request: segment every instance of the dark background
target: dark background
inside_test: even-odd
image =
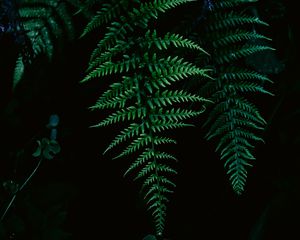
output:
[[[44,58],[37,59],[15,91],[12,91],[12,74],[18,50],[11,36],[7,35],[0,39],[0,138],[0,183],[9,180],[21,183],[35,166],[38,161],[30,156],[36,147],[36,140],[49,135],[49,130],[45,127],[51,114],[59,114],[58,141],[61,146],[61,153],[53,160],[44,162],[28,186],[18,196],[16,202],[8,214],[4,226],[11,239],[39,239],[40,234],[46,234],[48,230],[54,236],[44,239],[58,239],[67,232],[71,234],[71,239],[141,239],[152,232],[150,216],[143,207],[139,190],[139,185],[122,176],[129,163],[127,159],[111,160],[112,155],[101,155],[116,131],[113,127],[101,128],[88,128],[103,117],[102,113],[88,110],[103,89],[102,85],[96,80],[87,84],[78,83],[83,77],[91,51],[95,47],[97,36],[90,36],[67,45],[62,54],[58,56],[49,65]],[[242,196],[237,196],[232,192],[222,164],[214,150],[214,144],[203,140],[204,131],[200,128],[189,128],[178,131],[178,145],[173,148],[179,159],[178,167],[179,173],[176,178],[177,188],[170,201],[167,218],[166,233],[169,239],[229,239],[233,240],[282,239],[300,239],[300,157],[300,123],[300,81],[298,75],[299,38],[296,31],[298,27],[298,10],[296,1],[273,1],[269,0],[259,4],[259,10],[263,19],[270,23],[267,35],[273,38],[273,45],[277,50],[276,57],[286,66],[281,72],[270,77],[275,82],[271,87],[274,97],[266,97],[260,100],[259,106],[268,123],[267,129],[264,133],[265,144],[258,145],[255,153],[257,158],[254,168],[249,171],[248,181],[245,192]],[[43,219],[45,215],[54,220],[46,226],[40,226],[38,219]],[[9,195],[1,189],[0,206],[4,207]]]

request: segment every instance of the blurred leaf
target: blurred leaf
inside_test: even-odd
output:
[[[60,151],[60,147],[56,140],[50,140],[50,141],[48,140],[47,144],[44,149],[43,154],[44,157],[49,160],[53,159],[54,155],[59,153]]]
[[[16,64],[13,77],[13,89],[15,89],[15,88],[22,78],[24,73],[24,68],[23,57],[20,55],[17,60],[16,63]]]
[[[43,138],[41,141],[37,140],[38,146],[36,150],[32,155],[32,156],[36,157],[40,157],[41,155],[46,159],[50,160],[54,158],[54,154],[55,155],[59,153],[61,149],[60,146],[56,140],[50,140],[46,138]]]
[[[147,236],[142,239],[144,240],[157,240],[157,238],[153,235],[149,235],[151,234],[147,235]]]
[[[39,157],[41,155],[42,149],[41,142],[38,140],[37,139],[38,146],[36,150],[32,155],[34,157]]]

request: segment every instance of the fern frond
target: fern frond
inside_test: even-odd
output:
[[[110,27],[108,27],[108,30],[105,35],[99,42],[97,45],[97,48],[94,49],[92,53],[90,58],[90,62],[92,62],[102,53],[110,49],[114,46],[115,46],[118,41],[124,41],[125,35],[129,32],[127,31],[128,29],[131,33],[132,32],[132,28],[128,23],[122,24],[118,22],[112,22]]]
[[[34,0],[36,1],[23,1],[25,7],[21,6],[19,10],[20,16],[25,21],[29,20],[42,21],[43,28],[50,28],[47,30],[53,34],[54,38],[60,39],[60,41],[66,36],[70,40],[74,40],[74,30],[73,21],[69,12],[66,6],[65,2],[59,2],[58,0],[52,1]],[[37,29],[34,31],[42,31],[41,29]],[[32,31],[31,27],[28,31]]]
[[[161,87],[165,88],[166,86],[171,85],[171,82],[175,82],[183,79],[189,76],[197,75],[201,77],[209,78],[208,72],[212,71],[209,69],[198,68],[198,67],[188,62],[186,62],[182,59],[177,57],[178,56],[171,58],[170,56],[167,58],[156,59],[156,55],[154,54],[151,59],[146,56],[146,63],[149,70],[152,74],[151,79],[148,84],[157,89]]]
[[[105,102],[109,101],[116,98],[120,95],[123,95],[126,91],[133,90],[134,86],[133,84],[134,80],[132,77],[124,76],[122,77],[123,81],[122,82],[118,82],[111,84],[108,90],[104,92],[93,107],[90,108],[95,109],[96,109],[98,105],[100,105]],[[137,78],[140,76],[136,76]]]
[[[237,106],[238,109],[241,109],[245,111],[250,113],[255,116],[259,119],[264,123],[265,123],[258,110],[254,105],[247,100],[243,98],[231,98],[225,99],[219,98],[215,98],[217,103],[210,111],[209,116],[207,120],[204,124],[205,128],[211,120],[216,118],[220,114],[229,110],[231,106],[232,105]]]
[[[114,159],[122,157],[130,154],[135,152],[143,147],[147,146],[152,143],[152,137],[144,133],[141,133],[139,137],[132,142],[123,152],[114,158]]]
[[[27,20],[23,23],[25,31],[28,31],[28,37],[31,39],[32,45],[33,50],[35,55],[38,55],[42,53],[45,53],[49,60],[51,60],[53,56],[54,50],[54,44],[52,40],[51,39],[51,33],[50,29],[44,26],[44,21],[39,19],[40,20]]]
[[[174,129],[178,128],[187,127],[191,127],[195,125],[183,123],[183,122],[164,121],[158,120],[160,121],[155,121],[151,127],[151,128],[154,133],[158,132],[162,132],[162,131]]]
[[[234,12],[230,12],[229,13],[225,13],[219,14],[217,12],[214,16],[213,23],[209,24],[208,29],[212,31],[217,31],[225,28],[229,28],[238,27],[247,24],[257,24],[261,25],[268,26],[268,24],[256,17],[250,16],[243,14],[238,14]]]
[[[131,58],[127,56],[124,57],[126,57],[123,61],[113,62],[109,61],[105,62],[90,72],[81,82],[84,82],[94,78],[96,78],[112,74],[113,73],[119,73],[128,72],[132,67],[132,69],[136,69],[139,65],[141,61],[141,58],[136,56],[132,56]]]
[[[127,121],[134,120],[137,118],[141,118],[146,116],[147,109],[145,108],[147,107],[140,107],[130,106],[125,109],[119,110],[108,117],[102,121],[98,124],[92,127],[100,127],[109,125],[115,123],[127,120]]]
[[[194,102],[202,102],[207,101],[207,100],[194,94],[188,93],[182,90],[177,90],[173,91],[169,90],[166,90],[161,93],[157,92],[152,98],[147,101],[147,103],[151,109],[164,106],[165,107],[169,105],[173,105],[175,103]]]
[[[155,174],[152,174],[145,180],[143,185],[142,188],[143,189],[144,189],[148,186],[156,182],[160,182],[164,184],[168,184],[172,187],[176,187],[176,184],[171,181],[167,178],[163,176],[159,176]],[[158,196],[156,195],[154,195],[147,201],[147,205],[148,204],[153,200],[154,196]],[[169,169],[169,172],[176,174],[178,173],[173,170],[174,169]],[[169,201],[167,200],[169,199],[165,198],[166,201]]]
[[[226,85],[223,86],[223,92],[224,94],[228,94],[232,93],[235,94],[240,92],[243,93],[251,92],[262,93],[270,95],[274,95],[273,94],[266,90],[260,85],[256,83],[244,81],[240,81],[239,83],[233,83]]]
[[[268,82],[273,83],[268,77],[257,72],[247,69],[241,69],[227,68],[225,73],[220,73],[219,80],[221,82],[225,81],[248,80],[256,80],[262,82],[260,83]]]
[[[199,111],[184,109],[179,109],[181,108],[176,109],[172,108],[171,110],[165,110],[161,108],[160,107],[157,111],[151,114],[151,119],[154,121],[161,120],[166,122],[167,121],[179,121],[194,117],[195,117],[203,113],[203,110]]]
[[[116,40],[116,44],[112,47],[107,50],[108,51],[101,52],[97,47],[96,50],[100,52],[96,54],[98,55],[94,57],[93,60],[91,60],[88,67],[87,72],[91,71],[91,70],[105,62],[110,61],[111,61],[113,57],[117,55],[125,52],[135,45],[136,44],[138,44],[131,39],[129,40],[131,41]]]
[[[124,174],[124,176],[126,175],[133,170],[141,166],[146,162],[147,162],[152,159],[156,156],[156,154],[152,148],[146,148],[142,154],[133,162]]]
[[[255,71],[246,68],[241,60],[258,52],[269,51],[274,49],[263,44],[259,45],[255,43],[261,40],[272,40],[254,31],[249,31],[249,27],[253,28],[256,25],[268,26],[268,24],[262,21],[257,17],[239,13],[237,9],[245,3],[250,3],[250,0],[221,0],[215,2],[213,10],[208,18],[208,23],[206,28],[207,38],[212,49],[211,63],[216,67],[216,75],[215,80],[210,80],[204,85],[202,90],[214,103],[214,107],[212,108],[204,125],[208,130],[205,137],[209,140],[214,138],[218,141],[216,149],[222,159],[234,191],[239,195],[243,192],[247,176],[247,167],[251,166],[255,158],[252,153],[255,142],[263,142],[263,139],[259,136],[259,132],[264,130],[266,123],[256,106],[244,97],[244,95],[249,96],[256,94],[263,94],[274,95],[266,90],[265,86],[267,82],[272,82],[269,78]]]
[[[154,45],[160,50],[167,50],[169,46],[179,47],[193,49],[193,50],[197,50],[208,55],[209,55],[206,51],[197,44],[190,40],[183,37],[178,34],[172,33],[168,33],[163,37],[159,37],[157,36],[157,32],[155,30],[151,32],[150,30],[146,32],[145,37],[146,38],[142,39],[141,44],[148,44],[148,48]]]
[[[227,32],[223,35],[219,36],[216,40],[212,42],[213,46],[216,47],[220,46],[223,47],[227,45],[232,45],[232,44],[241,42],[247,40],[262,39],[266,40],[271,41],[271,39],[261,34],[259,34],[253,31],[238,30],[236,31],[231,31]]]
[[[113,1],[110,3],[103,3],[102,7],[91,20],[87,25],[84,30],[81,36],[82,37],[86,35],[87,33],[91,32],[104,24],[108,24],[111,20],[116,18],[120,15],[122,10],[126,9],[126,8],[128,4],[128,0],[121,0],[119,1]]]
[[[229,50],[222,51],[217,55],[215,59],[218,64],[222,64],[227,63],[240,59],[258,52],[269,50],[275,50],[275,49],[268,46],[250,45],[244,45],[246,46],[232,48]]]
[[[168,55],[163,51],[179,48],[196,51],[200,54],[207,54],[198,44],[175,33],[167,33],[159,37],[156,29],[149,29],[148,23],[152,18],[156,19],[159,14],[185,3],[191,2],[191,0],[155,0],[146,2],[136,1],[131,7],[127,6],[125,11],[121,11],[118,18],[113,14],[115,3],[103,5],[99,13],[86,28],[84,34],[108,22],[108,28],[92,53],[86,75],[82,83],[94,78],[105,77],[115,75],[119,76],[100,97],[92,109],[110,109],[121,108],[110,114],[94,127],[99,127],[129,122],[127,126],[111,141],[104,153],[122,144],[128,143],[115,158],[133,156],[134,160],[124,174],[135,171],[136,175],[135,181],[140,178],[143,182],[142,189],[149,209],[152,213],[156,228],[157,235],[162,235],[166,212],[166,204],[169,200],[168,195],[175,186],[170,177],[178,172],[167,162],[176,159],[172,154],[161,151],[161,147],[166,144],[176,144],[176,140],[167,136],[166,131],[191,126],[193,126],[185,121],[204,112],[204,104],[207,100],[199,96],[180,89],[172,88],[166,88],[176,83],[191,76],[208,78],[210,70],[202,68],[175,55]],[[200,106],[200,111],[186,108],[185,103],[193,103]]]
[[[98,100],[95,105],[90,108],[92,109],[96,109],[115,108],[122,108],[125,106],[126,102],[127,101],[134,97],[136,94],[135,89],[134,88],[126,90],[125,89],[124,93],[119,93],[121,94],[115,97],[103,100]]]
[[[149,163],[143,168],[139,171],[139,173],[135,179],[137,179],[145,177],[151,173],[151,172],[155,171],[159,172],[163,172],[177,174],[177,172],[172,168],[167,165],[161,164],[157,164],[156,162],[153,162]]]
[[[239,127],[240,128],[237,128],[233,131],[231,131],[227,134],[221,137],[217,146],[216,149],[217,153],[219,151],[225,146],[230,143],[230,141],[236,138],[241,138],[245,140],[260,142],[264,143],[263,139],[261,137],[257,137],[254,133],[243,129]]]
[[[79,4],[77,0],[53,0],[49,1],[45,0],[20,0],[18,10],[20,18],[19,20],[29,40],[33,53],[30,58],[34,58],[41,54],[45,54],[50,62],[51,61],[55,52],[61,49],[66,40],[71,41],[75,38],[75,31],[72,16],[69,9],[70,5],[67,3],[71,3],[74,6]],[[27,53],[21,52],[26,55]]]
[[[223,115],[219,121],[217,119],[215,123],[219,123],[218,124],[212,125],[209,132],[206,134],[208,140],[209,140],[219,135],[221,135],[225,134],[230,131],[233,130],[233,126],[234,127],[250,128],[256,130],[261,130],[265,129],[263,127],[258,125],[257,123],[249,121],[247,118],[247,120],[243,120],[235,118],[233,118],[233,114],[230,112],[224,116]],[[220,122],[222,121],[224,125],[221,125]]]
[[[169,144],[175,144],[177,143],[176,140],[172,139],[173,138],[163,137],[157,136],[155,137],[154,137],[152,142],[154,145]]]
[[[132,138],[141,134],[144,130],[145,124],[143,123],[139,124],[135,123],[133,123],[128,126],[128,127],[121,131],[121,133],[117,136],[115,138],[110,144],[106,150],[105,149],[104,153],[116,146],[122,142],[126,141],[127,139]]]
[[[13,89],[15,89],[18,83],[19,83],[23,76],[24,72],[24,68],[23,57],[20,55],[17,60],[16,63],[15,70],[14,68],[13,81]]]

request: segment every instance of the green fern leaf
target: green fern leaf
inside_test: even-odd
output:
[[[117,124],[128,124],[110,143],[104,153],[128,141],[128,145],[114,158],[130,156],[134,158],[128,169],[124,172],[124,176],[131,172],[136,172],[136,178],[143,181],[142,189],[147,203],[147,207],[152,213],[156,229],[157,235],[162,235],[165,223],[166,207],[168,201],[168,195],[175,186],[170,177],[178,172],[168,163],[177,159],[170,153],[159,151],[160,147],[166,144],[176,144],[176,140],[164,135],[160,135],[161,132],[193,125],[185,122],[185,121],[200,114],[205,110],[203,104],[208,101],[200,96],[183,90],[169,87],[181,80],[194,76],[208,79],[210,70],[202,68],[175,55],[168,55],[163,51],[181,48],[196,51],[200,54],[207,54],[198,44],[175,33],[167,33],[159,37],[156,29],[150,29],[148,24],[151,19],[156,19],[159,14],[185,3],[191,2],[191,0],[154,0],[147,2],[136,1],[133,5],[126,5],[126,9],[120,11],[120,17],[114,14],[116,3],[102,5],[100,12],[88,25],[83,35],[107,23],[108,27],[92,53],[86,75],[82,82],[95,78],[109,77],[116,75],[109,87],[100,97],[91,109],[110,109],[121,108],[111,113],[95,127],[99,127]],[[201,106],[199,111],[180,107],[186,103],[193,103]]]
[[[165,110],[161,108],[159,108],[156,112],[151,114],[151,120],[154,121],[161,120],[166,122],[167,121],[175,121],[175,122],[198,116],[199,115],[205,110],[198,111],[183,109],[178,108],[178,109]]]
[[[15,89],[18,83],[19,83],[23,76],[24,72],[24,68],[23,57],[20,55],[17,60],[16,63],[15,70],[14,68],[13,83],[13,89]]]
[[[68,2],[74,6],[78,6],[80,5],[77,0],[67,0],[63,1],[59,0],[23,0],[19,2],[18,9],[20,17],[20,24],[22,24],[29,40],[33,51],[32,58],[34,58],[41,54],[45,54],[50,62],[51,61],[56,50],[61,50],[63,45],[67,40],[70,41],[74,40],[75,36],[74,23],[70,11]]]
[[[124,174],[124,176],[126,175],[133,170],[138,168],[140,166],[152,159],[156,156],[156,154],[153,149],[149,148],[146,148],[144,152],[133,162]]]
[[[220,52],[220,54],[215,58],[217,63],[220,64],[228,63],[253,54],[259,52],[269,50],[274,50],[276,49],[267,46],[247,45],[246,46],[235,48],[233,48],[229,50]]]
[[[227,32],[223,35],[222,35],[212,43],[214,47],[219,47],[219,46],[223,47],[227,45],[232,45],[232,44],[241,42],[247,40],[261,39],[271,41],[271,39],[263,35],[259,34],[254,31],[249,32],[249,31],[242,30],[239,30],[235,31],[231,31]]]
[[[261,83],[268,82],[273,83],[269,78],[264,75],[258,73],[254,71],[247,69],[240,69],[228,68],[226,72],[224,73],[220,73],[219,80],[221,82],[225,81],[248,80],[257,80],[261,82]]]
[[[118,158],[131,154],[135,152],[143,147],[149,146],[152,142],[151,140],[152,140],[151,136],[147,135],[148,134],[141,133],[139,137],[132,142],[123,152],[114,158],[114,159]]]
[[[264,45],[250,44],[261,40],[272,40],[254,31],[249,31],[249,24],[252,28],[256,25],[269,26],[257,17],[247,15],[238,11],[242,4],[251,1],[233,0],[221,0],[214,3],[214,7],[208,19],[208,24],[206,28],[207,38],[214,54],[211,57],[211,62],[216,68],[216,76],[215,80],[209,80],[202,88],[201,93],[206,93],[205,97],[209,97],[214,104],[204,125],[208,130],[205,137],[209,140],[212,139],[218,139],[216,149],[224,163],[230,181],[234,191],[238,194],[242,193],[246,184],[247,174],[247,167],[251,166],[255,158],[252,152],[254,147],[254,143],[263,140],[258,133],[264,129],[266,122],[261,115],[257,107],[244,97],[255,93],[274,95],[265,89],[266,82],[272,82],[269,78],[252,70],[245,68],[241,60],[246,57],[258,52],[274,50],[273,48]]]
[[[140,107],[140,108],[132,106],[129,107],[125,109],[119,110],[108,117],[102,121],[98,124],[93,126],[94,127],[100,127],[109,125],[115,123],[127,120],[127,121],[134,120],[137,118],[142,118],[146,116],[147,109],[144,107]]]
[[[112,74],[113,73],[120,73],[127,72],[132,69],[136,69],[139,65],[141,61],[141,58],[134,56],[130,57],[132,58],[127,58],[121,61],[114,63],[110,61],[108,61],[104,63],[97,67],[88,74],[81,82],[84,82],[94,78],[96,78]]]
[[[121,0],[119,1],[113,1],[110,3],[103,3],[101,10],[97,12],[97,13],[87,25],[84,30],[81,36],[82,37],[86,35],[88,33],[96,29],[104,24],[108,24],[111,20],[116,18],[120,15],[122,10],[125,9],[128,5],[128,0]]]
[[[234,12],[228,12],[230,13],[226,13],[220,14],[216,13],[214,16],[213,23],[212,23],[207,27],[211,30],[214,31],[226,28],[229,28],[241,26],[247,24],[257,24],[261,25],[268,26],[268,24],[256,17],[250,16],[243,14],[237,14]]]
[[[116,146],[122,142],[123,142],[130,138],[137,136],[141,134],[141,132],[144,132],[144,123],[139,124],[135,123],[132,123],[125,129],[112,141],[108,147],[104,152],[104,153]]]

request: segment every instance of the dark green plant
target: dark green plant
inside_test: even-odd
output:
[[[215,3],[211,12],[207,17],[203,31],[205,38],[204,43],[211,55],[208,63],[214,66],[215,71],[213,80],[208,79],[207,83],[200,89],[201,95],[210,99],[214,102],[213,106],[210,110],[204,126],[209,129],[206,135],[207,140],[216,138],[218,142],[216,149],[224,163],[228,175],[234,191],[239,195],[243,192],[247,177],[247,168],[253,165],[255,158],[253,154],[254,143],[258,141],[263,142],[260,131],[264,130],[266,122],[255,105],[251,101],[252,97],[262,94],[273,95],[265,89],[266,83],[271,81],[268,77],[252,69],[245,64],[244,59],[258,52],[272,51],[275,50],[264,42],[272,40],[261,34],[256,31],[256,26],[268,26],[268,24],[258,18],[258,16],[253,15],[252,7],[244,5],[254,1],[228,0],[220,0]]]
[[[266,122],[253,102],[258,93],[272,95],[265,87],[267,82],[271,82],[268,77],[252,69],[244,59],[265,51],[274,50],[266,43],[271,40],[258,32],[258,26],[263,27],[269,25],[259,19],[252,5],[253,0],[221,0],[217,1],[169,0],[159,0],[145,1],[135,0],[87,1],[83,2],[72,0],[61,1],[31,0],[21,0],[19,4],[20,21],[30,41],[33,52],[33,58],[43,53],[51,60],[55,51],[63,49],[64,42],[75,40],[75,31],[72,16],[69,9],[71,4],[77,13],[82,13],[87,17],[92,17],[83,31],[81,37],[97,31],[101,37],[90,58],[83,83],[97,79],[104,86],[109,81],[108,87],[90,109],[95,110],[104,110],[110,114],[93,127],[115,126],[122,129],[110,142],[104,153],[112,150],[120,151],[113,159],[124,157],[130,158],[130,163],[123,176],[131,173],[142,182],[142,192],[148,209],[152,214],[157,235],[148,235],[149,240],[163,235],[166,217],[167,203],[175,186],[173,175],[178,172],[173,162],[177,160],[173,153],[168,150],[167,144],[176,144],[176,140],[172,137],[175,129],[192,126],[188,121],[204,112],[205,106],[210,105],[209,112],[204,125],[208,130],[206,139],[218,139],[216,150],[224,161],[234,191],[239,195],[244,191],[247,175],[247,167],[252,165],[255,158],[253,152],[255,142],[263,140],[259,131],[264,130]],[[202,5],[202,12],[195,22],[185,21],[186,28],[199,38],[195,40],[173,32],[171,24],[169,32],[159,25],[161,16],[167,15],[168,11],[182,6],[191,7],[198,5]],[[60,149],[51,141],[43,138],[34,156],[50,159]],[[15,71],[14,86],[21,79],[24,69],[24,55],[20,53]],[[201,82],[201,86],[192,90],[186,90],[181,83],[196,80]],[[198,62],[192,57],[198,55]],[[94,9],[98,10],[95,14],[91,14]]]
[[[180,120],[198,115],[202,111],[183,110],[174,108],[175,103],[203,101],[203,96],[212,100],[213,106],[205,124],[209,129],[206,138],[210,139],[218,137],[219,141],[216,149],[220,154],[230,179],[234,191],[239,195],[243,192],[247,176],[247,166],[251,166],[255,158],[252,152],[256,141],[264,141],[257,132],[264,129],[266,123],[256,106],[247,99],[247,95],[259,93],[273,95],[264,89],[265,83],[271,81],[265,76],[248,68],[240,60],[257,52],[274,50],[260,41],[269,41],[270,39],[256,32],[254,26],[259,25],[268,26],[256,16],[239,11],[242,5],[253,1],[226,0],[216,2],[210,8],[211,13],[207,14],[203,45],[207,46],[211,53],[209,63],[216,70],[214,79],[208,78],[207,82],[200,90],[200,95],[194,95],[183,90],[170,88],[172,83],[186,77],[195,75],[206,76],[206,68],[193,65],[185,62],[178,56],[174,57],[170,56],[159,58],[162,54],[161,50],[179,47],[185,47],[200,52],[203,56],[204,50],[195,43],[179,35],[170,32],[159,38],[156,30],[149,30],[148,23],[152,17],[157,18],[157,14],[177,5],[189,1],[157,1],[146,3],[133,2],[133,9],[129,8],[129,1],[119,1],[103,4],[102,8],[86,27],[83,35],[109,23],[108,30],[98,44],[92,55],[84,82],[93,78],[103,78],[112,74],[118,74],[121,80],[113,82],[110,87],[99,99],[92,109],[101,109],[108,108],[119,109],[100,122],[97,127],[128,121],[132,123],[120,133],[111,143],[105,152],[127,140],[133,139],[127,148],[115,158],[122,157],[137,152],[141,152],[125,173],[136,170],[138,179],[144,177],[143,189],[146,189],[145,196],[150,204],[148,208],[153,210],[158,235],[161,235],[164,224],[166,203],[168,199],[165,193],[171,192],[167,185],[174,185],[166,176],[176,171],[171,167],[165,164],[158,163],[158,159],[173,158],[173,156],[156,150],[161,143],[175,143],[173,139],[155,136],[163,130],[188,126]],[[115,20],[117,15],[121,15],[119,21]],[[121,14],[125,8],[127,13]]]
[[[106,152],[127,141],[129,145],[114,158],[118,158],[127,156],[133,159],[125,174],[134,171],[136,175],[135,180],[142,179],[143,183],[142,188],[148,208],[152,213],[156,228],[156,232],[158,236],[162,235],[165,223],[166,207],[169,200],[168,194],[172,192],[175,185],[170,176],[177,173],[171,162],[177,158],[164,150],[163,144],[176,144],[175,140],[162,132],[179,128],[190,126],[185,120],[197,116],[203,112],[203,103],[205,99],[199,96],[177,88],[176,83],[191,76],[207,77],[208,69],[199,67],[185,60],[179,56],[167,54],[165,50],[171,50],[177,48],[184,48],[206,54],[200,46],[188,39],[170,32],[160,36],[155,29],[150,29],[149,21],[157,18],[160,12],[164,12],[180,5],[190,2],[189,0],[160,0],[144,3],[137,1],[114,1],[110,3],[104,3],[101,9],[88,25],[84,31],[83,35],[107,23],[109,24],[108,29],[93,52],[84,82],[96,78],[102,79],[111,75],[116,75],[115,79],[91,109],[116,109],[107,117],[94,127],[101,127],[116,124],[123,126],[128,121],[127,126],[114,138],[105,151]],[[200,103],[194,110],[186,106],[186,102]]]
[[[209,99],[214,102],[208,110],[208,116],[203,126],[208,130],[205,137],[209,140],[216,139],[218,143],[216,149],[221,156],[230,179],[233,189],[237,194],[241,194],[244,190],[247,176],[247,167],[252,166],[255,159],[253,153],[255,145],[255,141],[259,141],[263,142],[260,132],[265,129],[266,122],[261,115],[259,110],[253,102],[255,94],[264,94],[273,95],[265,89],[268,82],[273,83],[270,79],[256,68],[252,68],[253,64],[249,64],[256,60],[256,65],[260,63],[265,65],[263,56],[270,54],[274,49],[270,47],[270,43],[271,39],[259,33],[258,29],[263,28],[269,25],[260,19],[253,3],[258,1],[246,0],[221,0],[219,1],[204,1],[202,9],[201,15],[196,18],[195,16],[189,17],[194,21],[190,28],[184,28],[186,32],[190,35],[197,41],[210,53],[210,57],[200,56],[197,61],[202,64],[211,66],[214,70],[213,79],[206,79],[206,83],[198,85],[197,80],[188,83],[188,88],[198,89],[199,95]],[[258,68],[266,70],[266,67],[262,66]]]
[[[81,8],[82,4],[76,0],[67,0],[63,1],[59,0],[53,0],[49,1],[45,0],[22,0],[18,2],[19,20],[25,31],[27,36],[29,39],[33,54],[32,55],[30,61],[42,54],[46,55],[47,58],[50,62],[53,58],[55,51],[61,51],[65,43],[75,40],[76,32],[74,28],[74,23],[71,15],[74,14],[74,9]],[[15,87],[21,79],[24,73],[25,67],[27,63],[24,60],[24,54],[21,52],[16,62],[13,81],[13,87]]]

